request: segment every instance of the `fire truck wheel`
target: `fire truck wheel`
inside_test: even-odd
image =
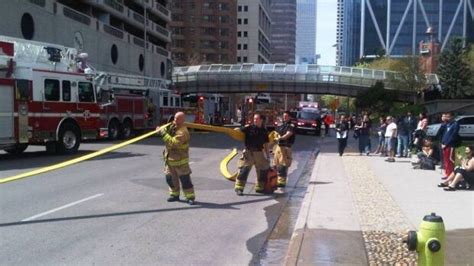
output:
[[[114,119],[115,120],[110,121],[108,128],[108,139],[111,140],[116,140],[118,138],[119,132],[119,123],[118,121]]]
[[[69,123],[65,123],[67,124],[62,125],[59,132],[59,137],[57,143],[57,152],[61,154],[71,154],[77,152],[78,149],[80,144],[80,134],[79,130],[76,125]]]
[[[131,121],[127,119],[123,122],[121,130],[121,134],[120,135],[122,139],[129,139],[132,134],[132,125]]]
[[[4,150],[6,151],[6,152],[13,155],[17,155],[20,154],[27,149],[28,145],[29,144],[16,144],[15,146]]]

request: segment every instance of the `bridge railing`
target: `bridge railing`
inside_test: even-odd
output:
[[[185,83],[194,82],[213,83],[260,82],[270,82],[325,83],[334,83],[353,86],[370,87],[377,81],[383,81],[388,89],[393,88],[393,80],[402,78],[400,73],[396,72],[361,68],[313,65],[262,64],[239,64],[233,65],[216,64],[212,65],[204,65],[181,67],[174,68],[173,79],[174,83]],[[431,85],[439,82],[436,75],[426,76]]]

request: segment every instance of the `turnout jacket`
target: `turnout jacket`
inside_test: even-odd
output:
[[[189,162],[189,147],[190,135],[186,127],[184,126],[177,127],[173,124],[172,126],[168,127],[162,137],[162,138],[166,145],[166,149],[164,152],[164,157],[165,161],[168,166],[178,166],[190,163]]]

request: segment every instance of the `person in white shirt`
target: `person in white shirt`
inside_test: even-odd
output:
[[[389,158],[386,159],[387,162],[394,162],[396,142],[397,136],[397,126],[394,120],[391,116],[387,116],[386,120],[387,126],[385,133],[386,150],[387,150]]]

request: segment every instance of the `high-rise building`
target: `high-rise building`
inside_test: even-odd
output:
[[[0,12],[2,19],[0,26],[0,33],[3,35],[36,41],[52,43],[76,48],[81,52],[89,53],[88,60],[97,70],[131,74],[145,75],[160,78],[171,78],[172,65],[167,45],[171,42],[171,34],[168,28],[168,24],[171,20],[171,13],[168,7],[168,0],[127,1],[121,0],[91,1],[50,0],[3,0]]]
[[[343,39],[344,19],[344,0],[338,0],[337,5],[337,19],[336,40],[336,65],[338,66],[342,65],[342,55]]]
[[[270,0],[238,0],[237,15],[237,63],[271,63],[271,28],[272,22],[271,17]]]
[[[315,58],[316,54],[316,12],[317,0],[297,0],[297,19],[296,42],[296,64],[303,64],[308,63],[310,64],[317,63]]]
[[[218,2],[206,0],[196,0],[194,1],[173,1],[171,5],[172,16],[172,20],[170,24],[172,31],[172,43],[171,48],[174,64],[179,66],[188,65],[217,63],[232,64],[236,62],[236,24],[237,8],[235,0],[222,0]]]
[[[370,58],[385,54],[394,57],[419,54],[419,43],[428,38],[426,31],[430,26],[436,32],[434,36],[441,45],[441,50],[445,48],[450,38],[457,36],[463,37],[467,40],[474,40],[474,0],[389,0],[384,1],[366,0],[344,0],[343,42],[342,47],[343,52],[342,59],[342,65],[352,65],[362,57]]]
[[[273,21],[272,28],[271,42],[272,44],[272,52],[271,61],[274,63],[280,63],[295,64],[296,26],[296,0],[272,0],[271,4],[272,20]]]

